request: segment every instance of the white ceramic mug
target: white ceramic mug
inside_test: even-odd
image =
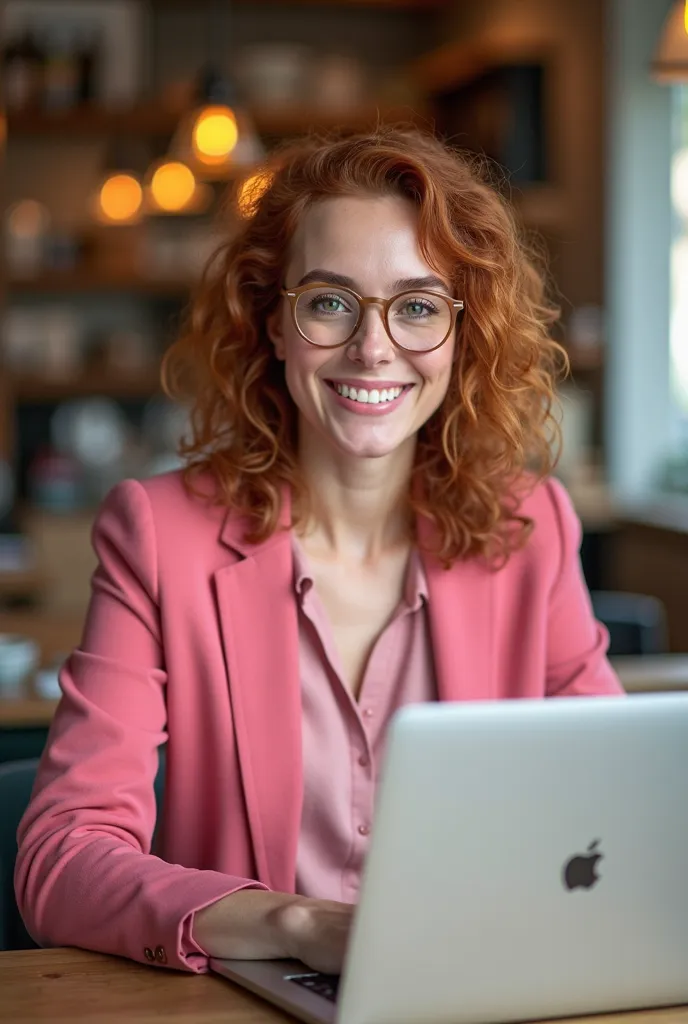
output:
[[[16,634],[0,633],[0,698],[15,698],[21,696],[26,682],[35,672],[40,662],[40,653],[38,644],[30,638]]]

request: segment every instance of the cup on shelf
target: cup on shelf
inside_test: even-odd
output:
[[[31,679],[38,667],[40,659],[40,653],[38,644],[30,638],[16,634],[6,634],[0,633],[0,699],[7,698],[16,699],[23,694],[25,685]]]
[[[66,655],[57,658],[48,666],[38,671],[35,677],[34,684],[34,689],[37,695],[42,698],[48,700],[58,700],[61,696],[61,690],[59,680],[59,674],[63,664],[66,659]]]
[[[236,64],[236,72],[240,83],[249,99],[254,103],[283,106],[299,102],[305,98],[308,85],[307,79],[311,52],[307,47],[298,44],[284,43],[262,43],[245,47],[239,55]]]

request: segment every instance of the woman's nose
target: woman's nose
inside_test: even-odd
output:
[[[388,334],[383,319],[383,312],[380,307],[371,305],[366,309],[358,330],[352,339],[348,350],[350,357],[367,365],[373,365],[382,361],[389,361],[394,358],[394,347]]]

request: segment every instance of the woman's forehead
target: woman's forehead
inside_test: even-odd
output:
[[[288,278],[291,285],[318,267],[362,283],[371,279],[382,284],[413,277],[423,277],[437,272],[437,266],[431,266],[423,256],[419,240],[417,210],[409,200],[397,196],[367,197],[338,197],[313,203],[305,213],[293,239],[290,252]]]

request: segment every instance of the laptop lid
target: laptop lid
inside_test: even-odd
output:
[[[688,1002],[688,695],[655,695],[624,698],[571,698],[488,703],[414,705],[401,710],[393,721],[361,896],[340,993],[339,1024],[477,1024]]]

